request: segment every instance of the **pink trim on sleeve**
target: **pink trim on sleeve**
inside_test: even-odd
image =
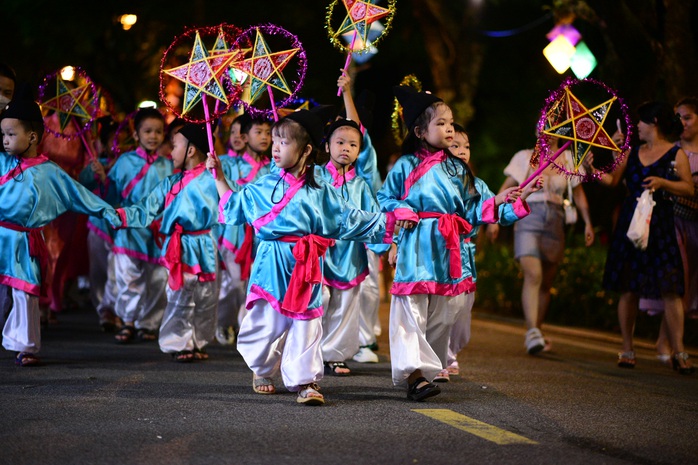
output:
[[[224,215],[224,210],[225,206],[229,200],[233,193],[233,192],[231,189],[222,196],[221,197],[219,201],[219,211],[218,222],[222,224],[226,223],[225,222]]]
[[[385,235],[383,239],[383,243],[388,244],[392,244],[393,238],[395,228],[395,224],[397,220],[395,212],[386,212],[386,231]]]
[[[513,205],[513,210],[516,216],[520,219],[525,217],[530,214],[530,208],[528,204],[524,199],[518,198]]]
[[[499,222],[499,211],[495,203],[495,197],[492,197],[484,202],[483,201],[482,210],[482,222],[487,223],[493,224]]]

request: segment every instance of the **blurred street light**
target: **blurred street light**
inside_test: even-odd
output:
[[[64,81],[70,81],[74,80],[75,76],[75,68],[72,66],[66,66],[61,69],[60,73],[61,77]]]
[[[137,21],[137,16],[133,14],[124,14],[119,17],[119,22],[121,23],[123,30],[129,30]]]

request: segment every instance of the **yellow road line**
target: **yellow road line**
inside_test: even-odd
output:
[[[447,409],[412,409],[412,411],[422,414],[436,420],[500,445],[517,444],[538,444],[537,442],[524,437],[493,426]]]

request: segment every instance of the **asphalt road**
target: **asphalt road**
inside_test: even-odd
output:
[[[459,355],[463,375],[442,386],[443,394],[422,403],[408,402],[403,391],[391,386],[387,327],[380,339],[380,364],[349,363],[355,373],[349,377],[326,377],[321,383],[328,404],[321,407],[300,406],[283,388],[274,396],[255,395],[251,388],[251,373],[234,348],[212,344],[209,361],[186,364],[174,363],[152,343],[115,344],[111,335],[101,333],[95,315],[82,309],[60,315],[60,323],[43,331],[42,367],[20,368],[13,365],[13,353],[0,351],[0,464],[24,465],[101,464],[343,464],[698,464],[698,375],[681,376],[656,361],[649,341],[640,344],[636,369],[618,369],[614,362],[620,344],[617,335],[550,327],[546,333],[553,338],[553,352],[531,357],[523,351],[524,330],[520,321],[497,320],[477,311],[475,315],[471,345]],[[385,318],[389,309],[385,304],[381,311]],[[697,363],[698,354],[690,349]]]

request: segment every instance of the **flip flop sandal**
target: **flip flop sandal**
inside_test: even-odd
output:
[[[180,363],[188,363],[192,361],[193,359],[193,355],[192,351],[184,350],[172,353],[173,362],[174,361]]]
[[[255,393],[265,395],[275,394],[276,392],[275,387],[273,383],[273,379],[266,377],[257,378],[253,376],[253,382],[252,386]],[[271,386],[272,390],[262,390],[259,388],[264,386]]]
[[[193,359],[199,361],[205,361],[209,359],[209,355],[206,351],[205,349],[201,349],[195,348],[193,351]]]
[[[34,354],[26,352],[20,352],[16,354],[15,363],[16,365],[22,367],[27,367],[36,366],[40,364],[40,359]]]
[[[319,393],[320,387],[315,383],[311,383],[311,384],[299,386],[301,388],[298,392],[297,402],[306,405],[313,406],[317,406],[325,404],[324,396]]]
[[[324,374],[331,374],[337,376],[347,376],[351,374],[351,372],[345,362],[324,362]],[[339,369],[345,369],[350,371],[345,373],[336,371]]]
[[[136,331],[135,327],[131,326],[122,326],[120,330],[116,333],[115,337],[116,343],[121,344],[126,344],[134,341],[136,335]]]
[[[139,341],[144,342],[149,342],[156,341],[158,338],[156,331],[143,328],[139,328],[137,331],[137,337]]]
[[[424,377],[420,377],[411,384],[409,385],[407,393],[407,399],[417,401],[422,401],[430,397],[438,395],[441,391],[440,387],[432,383],[428,383]],[[422,383],[427,383],[421,387],[417,387]]]

